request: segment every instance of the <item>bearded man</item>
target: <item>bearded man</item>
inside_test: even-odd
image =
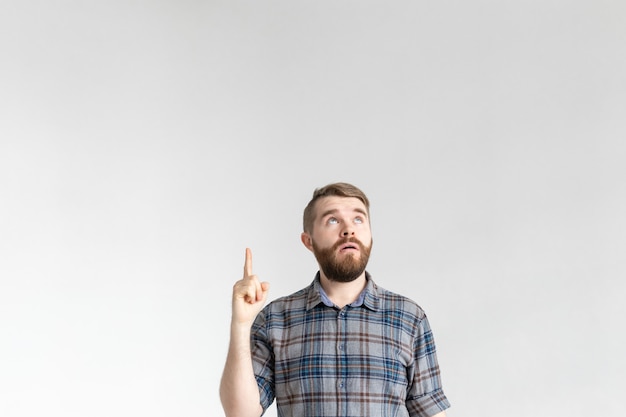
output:
[[[442,389],[433,336],[424,311],[413,300],[378,287],[366,269],[372,245],[368,198],[361,190],[351,184],[335,183],[316,190],[304,211],[302,242],[315,255],[320,269],[310,286],[289,296],[277,299],[264,307],[270,286],[252,273],[252,254],[247,248],[243,278],[233,286],[231,336],[228,354],[220,388],[220,396],[227,417],[260,417],[276,399],[278,417],[442,417],[450,405]]]

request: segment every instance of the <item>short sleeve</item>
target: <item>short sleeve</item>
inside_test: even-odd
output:
[[[423,316],[418,322],[416,326],[416,332],[414,342],[414,360],[409,370],[409,375],[410,381],[406,404],[410,417],[429,417],[438,413],[450,407],[449,402],[444,393],[441,386],[440,372],[436,354],[435,344],[432,332],[426,316]]]
[[[274,356],[268,338],[268,334],[266,324],[266,310],[264,310],[256,317],[251,330],[251,349],[253,369],[259,390],[260,396],[260,402],[264,413],[274,400],[275,396],[274,385]]]

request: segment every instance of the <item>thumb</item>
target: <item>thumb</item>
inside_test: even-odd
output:
[[[264,303],[266,301],[270,286],[271,285],[267,282],[263,282],[259,285],[261,285],[261,299]]]

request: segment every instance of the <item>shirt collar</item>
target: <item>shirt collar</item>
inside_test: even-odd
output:
[[[371,275],[366,271],[365,273],[367,282],[366,286],[357,299],[352,303],[348,305],[351,307],[357,307],[364,306],[373,311],[378,311],[380,303],[380,299],[378,293],[378,288],[371,277]],[[320,282],[320,274],[318,271],[313,282],[309,287],[306,309],[309,310],[313,308],[321,303],[330,307],[334,307],[334,304],[330,300],[323,289]]]

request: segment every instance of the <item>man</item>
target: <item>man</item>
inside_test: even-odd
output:
[[[378,287],[366,270],[372,244],[368,198],[357,187],[344,183],[335,183],[316,190],[304,213],[304,231],[301,236],[302,243],[315,254],[320,269],[310,287],[274,301],[262,309],[268,295],[269,283],[260,281],[253,273],[251,251],[246,249],[243,279],[234,284],[230,344],[220,388],[221,401],[227,417],[260,417],[276,398],[279,417],[443,417],[450,404],[442,391],[434,341],[427,319],[422,309],[411,300]]]

